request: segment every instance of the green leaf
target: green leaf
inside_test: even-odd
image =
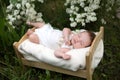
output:
[[[14,4],[18,2],[18,0],[10,0],[10,3]]]

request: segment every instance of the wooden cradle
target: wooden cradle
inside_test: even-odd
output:
[[[27,35],[26,34],[24,35],[23,36],[18,42],[14,42],[13,46],[16,54],[18,58],[22,61],[23,65],[25,65],[38,68],[48,70],[57,72],[70,75],[79,77],[86,78],[88,80],[92,80],[92,76],[94,71],[94,68],[93,70],[91,66],[92,62],[92,59],[95,51],[97,47],[99,42],[100,42],[101,39],[103,39],[104,33],[104,27],[100,27],[100,29],[93,42],[91,46],[89,51],[86,56],[86,68],[82,70],[80,69],[76,71],[72,71],[64,69],[59,67],[53,66],[49,64],[42,62],[38,62],[26,60],[23,56],[18,50],[18,48],[19,44],[20,44],[25,40],[27,39]],[[34,27],[33,30],[35,29]]]

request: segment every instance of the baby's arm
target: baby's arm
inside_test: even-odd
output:
[[[72,49],[66,48],[59,48],[61,49],[57,49],[54,53],[56,57],[65,59],[66,60],[70,59],[72,57],[69,55],[65,53],[67,52]]]
[[[69,37],[71,33],[71,30],[68,28],[64,28],[63,31],[63,37],[66,45],[70,45],[70,42]]]

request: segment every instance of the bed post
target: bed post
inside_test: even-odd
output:
[[[92,61],[94,53],[101,39],[103,39],[104,35],[104,27],[100,27],[99,31],[93,42],[89,51],[86,56],[86,74],[87,80],[92,80],[92,76],[94,71],[94,68],[93,70],[91,63],[92,65]]]
[[[18,42],[14,42],[13,45],[13,47],[18,58],[18,59],[22,60],[20,59],[24,56],[23,55],[19,53],[18,48],[18,44],[19,46]]]
[[[24,58],[22,54],[18,51],[19,42],[14,42],[13,45],[14,50],[17,57],[20,62],[21,63],[22,63],[21,65],[23,69],[23,71],[27,69],[26,68],[24,64],[23,64],[22,58]]]
[[[87,80],[92,80],[93,69],[92,71],[91,67],[91,62],[93,61],[90,61],[90,55],[89,57],[90,52],[88,52],[86,56],[86,76]]]

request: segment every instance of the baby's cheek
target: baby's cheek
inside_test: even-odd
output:
[[[79,44],[75,44],[74,47],[74,48],[79,49],[77,48],[81,48],[83,47]]]

